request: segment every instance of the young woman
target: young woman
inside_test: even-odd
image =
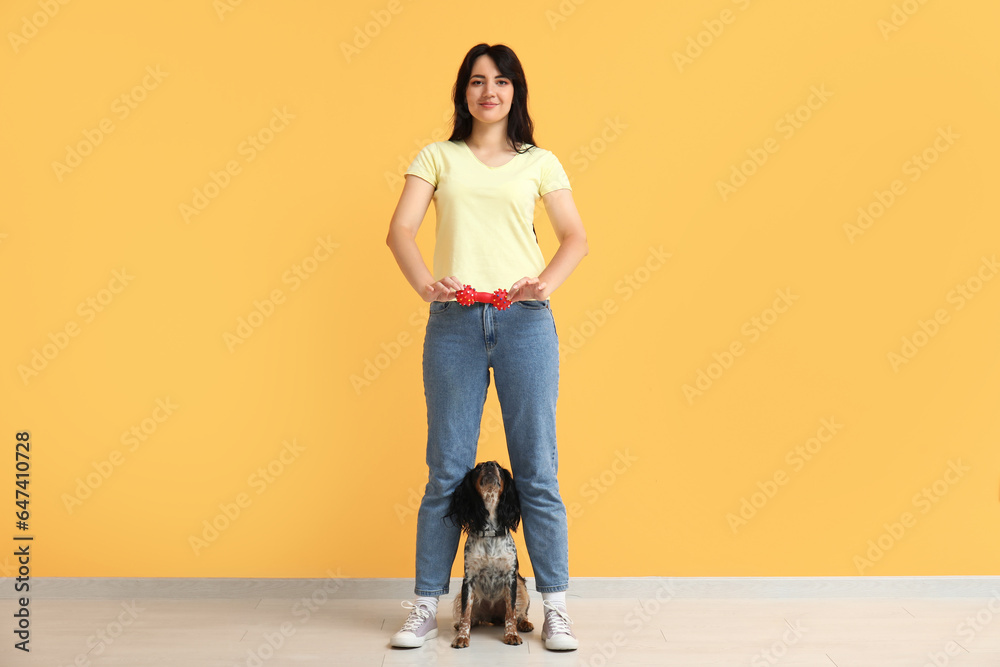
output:
[[[408,283],[430,306],[423,353],[423,375],[428,419],[427,462],[430,474],[418,514],[415,601],[402,603],[411,612],[402,629],[391,638],[392,646],[414,647],[437,635],[436,615],[438,596],[448,593],[451,571],[460,538],[459,529],[444,520],[452,492],[475,463],[479,429],[492,368],[504,424],[512,472],[520,495],[524,536],[545,615],[542,637],[549,650],[577,649],[564,599],[569,582],[566,510],[558,489],[555,416],[558,385],[558,339],[548,297],[563,284],[588,251],[585,231],[572,196],[569,180],[555,155],[533,144],[533,125],[527,110],[527,87],[520,61],[508,46],[480,44],[469,50],[460,68],[454,90],[454,129],[449,139],[424,146],[407,171],[404,187],[389,226],[387,243]],[[546,265],[532,225],[537,199],[542,198],[560,246]],[[432,274],[426,265],[414,239],[432,198],[438,213]],[[465,284],[484,292],[507,288],[512,305],[503,312],[489,304],[459,305],[454,296]]]

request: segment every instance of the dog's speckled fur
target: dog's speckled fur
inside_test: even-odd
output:
[[[528,632],[534,627],[527,619],[529,600],[524,578],[519,574],[516,547],[510,531],[515,530],[520,520],[519,500],[510,473],[494,461],[480,464],[470,471],[454,493],[449,514],[467,534],[464,552],[464,577],[461,594],[455,598],[454,611],[458,633],[452,645],[455,649],[469,646],[471,627],[483,624],[504,625],[504,643],[518,645],[522,643],[517,631]]]

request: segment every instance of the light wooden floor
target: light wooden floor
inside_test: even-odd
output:
[[[657,602],[653,589],[647,595],[582,599],[571,595],[567,601],[582,648],[573,653],[546,652],[539,638],[542,616],[541,597],[533,591],[529,617],[537,626],[518,648],[501,644],[499,627],[474,628],[470,649],[451,649],[450,596],[441,599],[438,638],[420,649],[391,649],[388,640],[406,618],[399,599],[327,599],[305,606],[302,598],[260,597],[185,599],[142,598],[100,599],[39,599],[31,601],[32,651],[26,655],[12,648],[11,630],[4,631],[0,654],[0,666],[29,665],[64,667],[169,665],[179,667],[289,666],[494,665],[678,665],[872,667],[943,665],[975,667],[1000,667],[1000,593],[992,597],[919,598],[675,598]],[[12,628],[9,599],[3,601],[4,628]]]

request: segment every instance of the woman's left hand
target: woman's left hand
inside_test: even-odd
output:
[[[524,277],[514,283],[508,293],[508,297],[511,303],[524,300],[536,300],[543,301],[548,298],[547,283],[539,281],[538,277]]]

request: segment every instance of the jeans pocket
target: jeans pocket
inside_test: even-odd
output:
[[[443,312],[445,310],[453,304],[458,302],[456,301],[447,301],[443,302],[439,301],[434,301],[429,304],[429,314],[431,315]]]
[[[548,308],[549,304],[548,300],[543,301],[533,300],[524,300],[515,302],[512,305],[529,310],[543,310]]]

